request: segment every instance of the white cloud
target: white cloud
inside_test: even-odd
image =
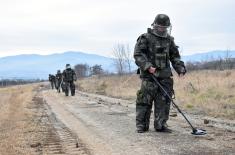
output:
[[[234,50],[235,17],[233,16],[234,12],[235,1],[231,0],[225,0],[222,2],[219,0],[169,0],[162,1],[158,0],[147,0],[143,1],[137,0],[121,0],[117,1],[103,0],[19,0],[7,0],[9,1],[0,0],[0,56],[20,54],[21,53],[36,53],[47,54],[55,52],[61,52],[69,50],[74,50],[78,51],[91,52],[104,55],[111,55],[111,51],[114,45],[118,42],[129,43],[132,50],[138,36],[146,31],[152,22],[157,13],[165,13],[170,16],[173,27],[172,35],[175,37],[175,41],[184,48],[184,54],[188,54],[198,52],[216,49],[224,49],[229,47]]]

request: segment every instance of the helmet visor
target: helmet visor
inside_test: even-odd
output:
[[[66,69],[71,69],[71,66],[70,65],[66,65]]]
[[[167,35],[171,35],[171,31],[172,27],[171,25],[169,26],[164,26],[156,24],[151,25],[153,26],[154,31],[157,36],[163,37],[167,37]]]

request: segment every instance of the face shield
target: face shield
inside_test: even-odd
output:
[[[154,34],[155,34],[160,37],[167,37],[167,35],[171,35],[172,26],[171,25],[169,26],[164,26],[160,25],[153,23],[155,24],[152,24],[153,29],[154,31],[153,30]]]
[[[71,66],[70,65],[66,65],[66,69],[71,69]]]

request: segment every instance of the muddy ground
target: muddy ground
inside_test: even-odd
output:
[[[179,114],[175,117],[171,117],[168,124],[173,131],[172,133],[159,133],[154,131],[152,122],[151,120],[150,131],[142,134],[135,133],[135,106],[134,101],[122,100],[94,94],[90,94],[82,92],[76,92],[76,96],[72,97],[65,97],[64,94],[59,94],[54,90],[50,90],[47,84],[41,84],[34,87],[28,97],[22,96],[22,102],[13,102],[17,96],[28,92],[22,88],[11,94],[0,92],[1,98],[5,100],[1,102],[0,114],[1,118],[0,127],[0,154],[6,155],[11,154],[82,154],[91,155],[95,154],[102,155],[109,155],[113,154],[124,155],[155,155],[159,154],[200,155],[207,154],[211,155],[222,154],[229,155],[235,153],[235,125],[234,121],[214,119],[194,114],[186,114],[194,125],[207,130],[208,134],[204,136],[194,136],[190,134],[191,130]],[[204,125],[204,117],[210,120]]]

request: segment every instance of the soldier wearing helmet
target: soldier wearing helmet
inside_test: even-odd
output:
[[[63,76],[64,87],[65,95],[68,96],[69,94],[69,89],[70,91],[72,96],[76,95],[75,94],[75,86],[74,81],[78,80],[77,79],[75,72],[71,67],[70,64],[66,64],[66,69],[64,70],[62,74]]]
[[[184,63],[181,59],[178,49],[178,46],[175,45],[174,38],[170,35],[171,31],[171,24],[170,19],[167,15],[163,14],[158,14],[152,24],[152,28],[148,28],[147,33],[142,34],[137,40],[134,51],[134,56],[135,62],[139,68],[140,73],[140,77],[142,81],[141,88],[137,91],[136,108],[136,122],[137,132],[140,133],[148,131],[149,129],[150,118],[152,106],[154,103],[154,127],[157,132],[169,132],[170,130],[167,125],[167,121],[169,117],[170,105],[170,101],[154,82],[151,77],[152,73],[157,78],[160,83],[168,93],[172,96],[173,94],[173,75],[171,69],[171,64],[180,77],[186,73],[186,69]]]
[[[55,77],[56,77],[56,88],[58,93],[60,93],[62,82],[62,74],[60,70],[57,70],[57,73]]]
[[[158,14],[155,19],[153,23],[152,22],[153,31],[157,36],[162,37],[167,37],[167,35],[170,35],[171,31],[171,27],[172,29],[171,25],[170,20],[168,16],[164,14]]]
[[[56,82],[55,75],[51,74],[49,74],[49,78],[48,78],[51,85],[51,88],[54,89],[56,85]]]

